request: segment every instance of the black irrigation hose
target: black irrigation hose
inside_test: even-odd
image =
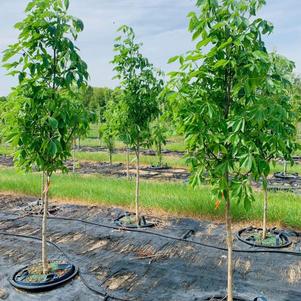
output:
[[[109,295],[98,290],[90,286],[79,270],[79,275],[82,282],[89,290],[98,295],[102,297],[104,301],[111,299],[119,301],[131,301],[128,299],[124,299]],[[39,241],[42,241],[42,239],[34,236],[18,234],[9,233],[0,231],[0,235],[28,239]],[[47,243],[53,246],[54,247],[65,256],[67,260],[71,262],[72,261],[68,254],[60,247],[55,243],[47,240]]]
[[[117,230],[121,230],[129,232],[141,233],[146,234],[152,235],[167,239],[170,239],[187,243],[189,243],[197,245],[204,247],[222,251],[227,252],[228,250],[227,248],[219,247],[214,245],[198,242],[177,237],[150,231],[135,229],[127,228],[112,226],[94,222],[92,222],[80,219],[63,217],[57,217],[51,216],[53,217],[49,217],[49,219],[60,220],[73,221],[80,222],[86,224],[97,226],[109,229]],[[233,252],[240,253],[271,253],[291,255],[297,256],[301,256],[301,252],[288,251],[272,250],[243,250],[233,249]],[[33,217],[37,217],[41,218],[39,216],[35,216]]]
[[[228,252],[228,248],[220,247],[214,245],[198,242],[174,236],[163,234],[151,231],[142,230],[136,229],[113,226],[103,224],[89,221],[75,218],[62,217],[56,216],[49,216],[48,219],[59,220],[73,221],[105,228],[113,230],[122,230],[128,232],[140,233],[145,234],[151,235],[167,239],[193,244],[200,246],[217,250],[225,252]],[[235,253],[250,253],[252,254],[257,253],[284,254],[286,255],[301,256],[301,252],[288,251],[274,250],[269,249],[265,250],[243,250],[233,249],[232,251]],[[28,217],[41,218],[41,216],[35,215],[27,215],[23,218]]]

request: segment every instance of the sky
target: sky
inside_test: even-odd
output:
[[[116,30],[120,25],[125,24],[132,26],[136,32],[137,40],[143,43],[142,53],[157,67],[167,72],[176,69],[177,66],[167,64],[168,59],[173,56],[184,53],[193,47],[191,40],[191,35],[187,30],[188,21],[187,14],[194,9],[196,0],[70,0],[70,14],[82,19],[85,25],[85,29],[78,38],[77,45],[80,49],[82,58],[87,62],[90,76],[89,84],[93,86],[102,86],[115,87],[118,83],[112,80],[114,74],[110,62],[114,56],[113,49],[114,39],[117,35]],[[267,0],[267,5],[260,11],[258,16],[267,19],[275,25],[274,33],[265,39],[268,50],[274,50],[292,60],[296,63],[296,73],[301,75],[301,0]],[[14,29],[13,25],[24,17],[24,9],[29,0],[0,0],[0,53],[10,44],[16,42],[18,31]],[[6,96],[12,87],[18,83],[16,79],[5,75],[6,71],[0,66],[0,96]]]

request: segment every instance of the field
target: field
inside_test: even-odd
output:
[[[192,188],[186,181],[178,180],[169,181],[160,179],[150,181],[144,178],[141,185],[141,204],[144,210],[153,214],[187,216],[219,221],[223,219],[224,206],[223,201],[217,209],[211,194],[210,187],[206,186]],[[125,209],[134,209],[134,199],[135,183],[133,179],[129,181],[125,177],[119,178],[91,173],[84,174],[71,172],[67,174],[54,175],[50,194],[51,198],[97,205],[121,206]],[[269,196],[270,200],[269,220],[272,225],[277,225],[301,229],[301,220],[297,212],[301,211],[301,195],[292,193],[280,192],[271,192]],[[41,177],[39,173],[24,173],[13,168],[1,166],[0,171],[0,191],[35,196],[40,196]],[[235,222],[247,222],[259,225],[262,218],[263,196],[259,189],[255,187],[255,201],[250,211],[246,211],[242,204],[232,206],[233,218]],[[164,149],[180,152],[176,155],[163,154],[163,162],[174,168],[188,168],[182,154],[184,141],[176,136],[170,138]],[[108,162],[108,154],[104,149],[100,151],[75,151],[76,162]],[[101,145],[97,137],[97,126],[93,125],[87,138],[81,140],[81,148]],[[113,162],[126,164],[126,156],[123,150],[124,145],[117,141]],[[149,165],[155,163],[155,155],[143,155],[141,160],[143,165]],[[0,149],[0,155],[10,156],[13,152],[12,148],[3,146]],[[298,163],[289,168],[289,172],[296,172],[301,174],[301,167]],[[278,163],[271,171],[271,173],[283,170],[282,164]],[[130,165],[135,165],[134,154],[131,155]],[[89,141],[94,143],[89,145]]]
[[[97,301],[301,301],[301,82],[295,40],[299,18],[288,13],[290,9],[297,13],[296,4],[282,2],[280,6],[265,0],[191,0],[121,1],[23,0],[27,6],[9,1],[3,6],[5,40],[1,45],[0,106],[0,300],[15,301]],[[277,30],[272,49],[266,39]],[[271,20],[262,19],[268,10]],[[14,26],[9,21],[22,17]],[[258,14],[265,5],[267,10]]]

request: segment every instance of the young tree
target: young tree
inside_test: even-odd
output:
[[[101,124],[99,130],[99,135],[100,139],[104,142],[105,146],[108,148],[109,156],[109,161],[111,166],[112,164],[112,155],[114,150],[116,133],[109,122],[110,121],[106,121],[106,123]]]
[[[168,131],[167,124],[163,118],[161,114],[151,123],[151,131],[150,140],[151,138],[150,144],[154,145],[156,150],[156,154],[158,159],[158,166],[162,168],[162,146],[166,144]]]
[[[159,79],[159,72],[155,71],[153,66],[140,52],[140,45],[135,42],[135,35],[133,29],[127,26],[123,26],[118,30],[123,34],[116,39],[114,47],[116,54],[113,60],[114,69],[117,73],[116,77],[120,80],[123,91],[123,96],[118,104],[120,121],[119,121],[121,137],[125,139],[125,143],[135,149],[136,159],[136,192],[135,196],[136,210],[136,218],[138,226],[140,221],[139,210],[139,186],[140,152],[141,146],[145,145],[149,140],[150,128],[150,123],[158,114],[159,107],[157,98],[163,84],[162,80]]]
[[[201,12],[189,14],[190,20],[189,29],[193,35],[193,39],[197,41],[195,49],[184,56],[178,56],[170,59],[171,62],[178,60],[180,64],[180,71],[171,73],[171,89],[175,90],[169,95],[174,111],[174,116],[185,135],[190,156],[189,162],[192,166],[194,176],[191,181],[193,185],[200,183],[206,178],[213,186],[213,194],[216,199],[225,201],[225,212],[228,254],[228,276],[227,295],[228,301],[233,301],[233,266],[232,257],[233,239],[231,221],[231,208],[236,200],[243,203],[247,210],[250,206],[253,199],[250,177],[258,178],[265,173],[268,167],[268,163],[260,152],[260,146],[254,142],[258,133],[258,125],[254,125],[253,116],[261,114],[261,106],[263,99],[260,94],[260,90],[273,86],[277,78],[268,77],[272,64],[262,39],[263,35],[271,33],[273,28],[272,24],[260,18],[256,18],[257,10],[266,2],[262,0],[197,0],[197,6]],[[284,132],[285,124],[279,124],[280,130]],[[270,132],[267,138],[271,139],[274,133]],[[268,142],[265,147],[270,148]]]
[[[263,227],[262,239],[266,239],[267,235],[267,223],[268,203],[267,178],[270,172],[270,161],[283,158],[285,162],[292,162],[292,155],[297,146],[295,140],[296,128],[295,130],[296,115],[293,111],[293,75],[294,63],[288,60],[284,57],[274,53],[270,54],[271,66],[266,78],[266,84],[259,88],[257,92],[257,104],[258,108],[254,108],[250,116],[250,120],[253,125],[254,136],[253,140],[257,147],[260,154],[262,169],[261,175],[263,179],[264,204],[263,217]]]
[[[77,39],[78,33],[84,29],[82,21],[67,14],[70,0],[34,0],[29,2],[25,11],[27,15],[23,21],[16,24],[16,28],[20,31],[18,42],[10,46],[4,53],[3,62],[15,59],[5,64],[11,75],[18,75],[19,85],[14,89],[15,96],[11,104],[13,113],[6,116],[10,141],[16,146],[15,160],[18,165],[26,170],[30,170],[33,166],[37,166],[46,175],[46,180],[43,199],[44,205],[42,227],[42,255],[43,273],[47,273],[49,268],[47,250],[47,230],[48,196],[50,185],[51,175],[57,170],[67,171],[64,163],[70,155],[73,138],[88,127],[88,116],[82,104],[72,101],[73,92],[73,86],[81,87],[88,77],[87,66],[79,56],[78,49],[73,42]]]

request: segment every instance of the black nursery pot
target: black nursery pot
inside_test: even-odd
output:
[[[264,248],[275,249],[286,248],[290,246],[292,242],[290,240],[287,235],[286,235],[280,231],[274,230],[268,230],[269,235],[274,235],[276,243],[278,240],[278,244],[273,245],[261,244],[257,242],[255,238],[255,234],[258,234],[257,235],[262,232],[262,228],[248,227],[250,228],[244,228],[238,231],[237,235],[237,239],[242,242],[251,246],[255,247]]]
[[[9,280],[11,284],[16,288],[30,292],[36,292],[47,291],[53,289],[66,283],[74,278],[78,273],[78,268],[72,264],[66,263],[57,264],[57,271],[51,272],[44,276],[44,279],[36,281],[31,281],[35,275],[29,273],[29,266],[24,267],[14,273],[12,277]]]
[[[134,229],[145,228],[149,228],[154,227],[154,224],[152,223],[147,222],[144,216],[141,216],[140,219],[138,226],[137,223],[129,223],[125,220],[128,219],[135,219],[136,214],[126,212],[118,217],[118,218],[114,220],[114,222],[117,226],[125,228]]]

